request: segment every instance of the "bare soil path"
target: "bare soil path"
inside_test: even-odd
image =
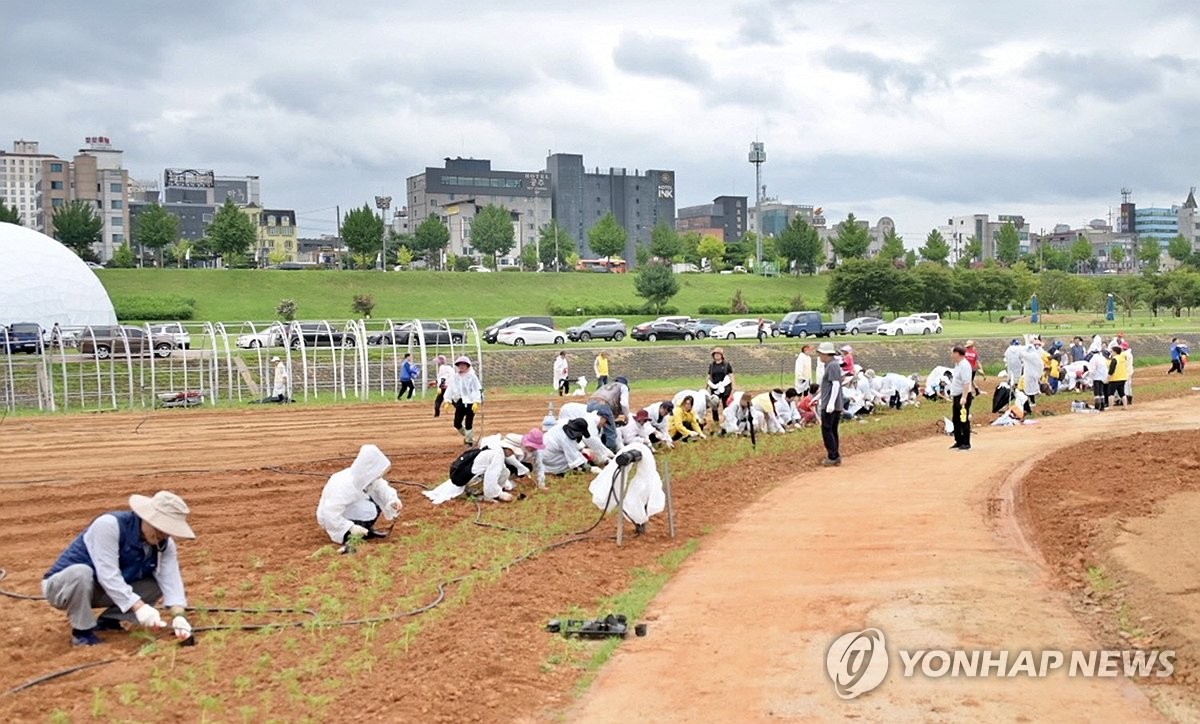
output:
[[[841,468],[801,473],[744,509],[736,522],[693,555],[651,606],[650,636],[623,645],[568,717],[578,721],[753,721],[780,718],[819,720],[842,718],[897,721],[971,720],[1152,720],[1160,717],[1143,692],[1129,680],[1064,677],[999,679],[904,678],[896,649],[1104,649],[1072,611],[1070,599],[1025,539],[1013,513],[1012,491],[1038,460],[1063,448],[1093,439],[1200,426],[1200,406],[1194,396],[1101,413],[1043,418],[1034,426],[977,429],[972,452],[948,451],[948,438],[926,439],[847,458]],[[827,648],[841,634],[872,627],[886,632],[892,664],[881,687],[850,702],[838,698],[824,668]]]

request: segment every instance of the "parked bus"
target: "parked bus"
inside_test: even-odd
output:
[[[577,271],[608,273],[620,273],[622,274],[627,272],[627,263],[622,259],[616,257],[609,259],[581,259],[576,266]]]

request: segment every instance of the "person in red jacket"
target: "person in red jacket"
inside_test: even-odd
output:
[[[980,393],[980,389],[976,380],[983,375],[982,368],[975,342],[969,339],[964,345],[965,351],[965,359],[969,363],[972,373],[972,378],[973,396],[978,396]]]

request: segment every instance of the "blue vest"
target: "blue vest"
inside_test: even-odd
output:
[[[131,511],[120,511],[107,514],[117,518],[120,533],[119,542],[118,563],[123,579],[130,584],[152,575],[157,567],[160,549],[151,548],[149,555],[141,534],[141,518]],[[83,538],[82,532],[71,543],[45,575],[45,579],[72,565],[84,564],[95,570],[95,566],[91,559]]]

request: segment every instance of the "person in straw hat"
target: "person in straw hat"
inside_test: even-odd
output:
[[[106,513],[98,517],[72,541],[43,577],[42,589],[47,601],[56,609],[66,611],[72,628],[72,645],[89,646],[102,643],[96,630],[119,630],[122,622],[136,623],[147,628],[165,628],[167,624],[155,605],[160,599],[169,607],[173,632],[180,639],[191,637],[192,629],[184,615],[187,605],[174,539],[194,539],[195,535],[187,520],[190,510],[181,497],[168,491],[160,491],[152,497],[134,494],[129,499],[129,509]],[[98,619],[94,613],[94,608],[105,608]]]
[[[279,356],[273,356],[271,362],[275,365],[274,370],[272,400],[279,402],[287,402],[290,398],[290,375],[286,365]]]
[[[838,430],[844,407],[844,399],[842,393],[843,373],[837,358],[837,351],[831,342],[823,342],[818,346],[817,351],[821,363],[824,367],[824,374],[819,389],[819,405],[818,409],[821,419],[822,437],[828,456],[820,462],[824,466],[837,466],[841,465],[839,430]]]

